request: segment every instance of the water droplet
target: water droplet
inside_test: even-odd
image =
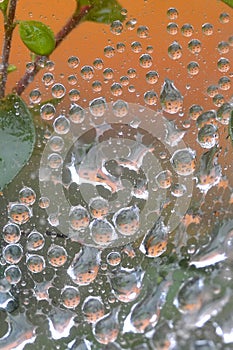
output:
[[[103,65],[103,60],[100,58],[96,58],[93,63],[94,68],[98,70],[99,70],[103,69],[104,63]]]
[[[228,53],[230,48],[229,46],[230,46],[228,42],[224,41],[222,41],[218,43],[218,50],[220,54],[224,54]]]
[[[123,29],[123,25],[121,21],[120,20],[116,20],[114,21],[113,21],[110,27],[111,32],[116,35],[120,35],[122,33]]]
[[[115,50],[113,46],[108,45],[108,47],[107,45],[104,49],[104,55],[108,58],[112,58],[115,54]]]
[[[191,75],[197,75],[199,72],[199,64],[197,62],[193,61],[191,62],[187,65],[188,74],[189,73]]]
[[[67,253],[65,249],[63,247],[53,244],[53,246],[52,244],[48,250],[47,255],[47,256],[49,263],[54,267],[60,267],[64,265],[66,263],[67,259]]]
[[[168,238],[168,230],[161,219],[160,219],[156,221],[154,225],[145,236],[141,244],[140,249],[145,255],[152,258],[157,257],[161,255],[165,252],[167,248]]]
[[[127,73],[130,79],[132,79],[136,77],[137,75],[137,73],[135,69],[133,68],[129,68],[127,71]]]
[[[182,32],[183,36],[188,37],[192,36],[194,32],[194,29],[192,25],[187,23],[183,25],[182,24],[181,30],[181,34]]]
[[[158,101],[158,97],[155,91],[151,90],[152,91],[148,91],[144,93],[144,100],[146,104],[151,105],[156,105]]]
[[[54,120],[53,125],[54,130],[56,133],[61,135],[66,134],[69,132],[70,128],[70,123],[69,119],[67,119],[64,115],[60,115]]]
[[[34,71],[35,67],[35,66],[34,62],[29,62],[27,63],[26,64],[26,70],[28,73],[32,73]]]
[[[102,117],[104,115],[107,108],[107,106],[106,101],[104,97],[101,97],[94,99],[89,103],[89,107],[91,114],[95,117]]]
[[[60,99],[65,96],[66,90],[63,84],[59,83],[55,83],[52,87],[51,92],[52,92],[52,96],[55,98]]]
[[[42,249],[45,243],[45,240],[42,234],[36,230],[35,229],[28,235],[27,240],[26,246],[27,250],[32,251],[36,251]]]
[[[61,298],[63,306],[64,306],[67,308],[75,308],[79,305],[80,301],[80,293],[77,287],[69,286],[65,286],[61,292]]]
[[[76,89],[71,89],[68,94],[70,101],[74,103],[75,102],[77,102],[80,98],[80,91]]]
[[[68,83],[71,85],[73,85],[77,84],[78,80],[76,76],[74,75],[69,75],[67,81],[68,79]]]
[[[207,124],[211,124],[216,125],[216,111],[214,110],[210,110],[203,113],[198,117],[196,121],[196,126],[197,124],[198,129],[202,128],[203,126]]]
[[[170,20],[176,20],[178,17],[178,12],[176,8],[172,8],[172,7],[167,10],[167,15]]]
[[[149,30],[147,26],[142,26],[144,25],[140,26],[137,28],[137,34],[139,38],[147,38],[149,35]]]
[[[211,124],[206,124],[198,131],[197,140],[201,147],[206,148],[212,148],[216,143],[218,139],[217,127]]]
[[[117,338],[119,332],[118,313],[119,309],[113,309],[111,312],[99,320],[95,324],[93,328],[93,332],[94,336],[99,343],[104,344],[108,344],[114,342]]]
[[[7,267],[4,272],[4,276],[10,284],[16,284],[20,282],[22,275],[21,271],[19,267],[14,265],[10,265],[12,266]]]
[[[165,171],[161,171],[157,176],[156,174],[155,179],[159,187],[163,189],[166,189],[170,187],[172,182],[172,173],[168,170],[163,170]]]
[[[200,53],[202,48],[201,43],[198,39],[192,39],[190,42],[189,40],[188,47],[191,53],[196,54]]]
[[[158,81],[159,77],[158,72],[154,71],[149,71],[146,75],[146,79],[147,83],[152,84],[156,84]]]
[[[122,86],[127,86],[129,83],[129,78],[127,76],[123,76],[120,78],[120,82]]]
[[[213,34],[214,30],[214,28],[212,24],[208,23],[204,23],[202,26],[202,32],[204,35],[209,36]]]
[[[225,24],[229,22],[230,21],[230,17],[228,13],[224,12],[220,14],[219,19],[222,24]]]
[[[84,317],[87,321],[89,323],[95,323],[104,316],[105,312],[105,310],[104,305],[100,297],[96,297],[90,296],[84,300],[82,307],[82,310]]]
[[[75,56],[72,56],[68,58],[68,65],[70,68],[74,68],[73,69],[78,67],[80,62],[79,58]]]
[[[70,108],[69,111],[69,118],[73,123],[78,124],[82,123],[83,122],[85,118],[85,114],[84,109],[80,106],[74,103],[73,103]]]
[[[50,203],[50,202],[49,198],[45,197],[41,197],[38,202],[38,203],[40,207],[40,208],[45,209],[49,207]]]
[[[40,109],[40,114],[41,118],[45,120],[49,120],[53,119],[54,116],[56,111],[55,107],[52,104],[48,103],[46,104],[44,104]]]
[[[24,204],[14,203],[12,204],[10,204],[8,208],[8,215],[10,219],[13,223],[18,224],[20,225],[25,223],[31,218],[32,214],[32,213],[28,206]]]
[[[51,151],[55,152],[59,152],[62,151],[62,150],[64,146],[64,141],[62,137],[58,136],[52,136],[49,141],[48,144],[51,150]]]
[[[109,80],[113,79],[114,73],[113,69],[111,68],[105,68],[103,71],[103,75],[105,79]]]
[[[135,41],[131,43],[131,48],[133,52],[138,53],[142,51],[142,46],[140,42],[136,41]]]
[[[100,92],[102,89],[102,83],[99,81],[94,81],[92,84],[92,88],[94,92]]]
[[[15,224],[11,223],[9,223],[4,226],[2,230],[3,238],[6,243],[16,243],[20,240],[21,236],[21,232],[19,226]]]
[[[107,263],[111,266],[116,266],[120,264],[121,262],[121,256],[119,252],[110,252],[107,256],[106,261],[107,259]]]
[[[224,104],[225,100],[223,95],[221,94],[217,94],[212,98],[214,99],[212,99],[215,106],[220,107]]]
[[[70,226],[75,230],[81,230],[86,229],[89,225],[90,218],[87,209],[80,205],[74,207],[72,207],[69,214],[69,218]]]
[[[167,27],[167,32],[172,35],[176,35],[178,32],[178,25],[176,23],[172,22],[168,24]]]
[[[148,54],[144,54],[140,56],[139,61],[141,67],[143,68],[147,68],[151,67],[153,62],[152,61],[152,56]],[[132,77],[129,74],[130,78]]]
[[[217,114],[216,118],[220,123],[224,125],[228,125],[229,123],[230,117],[232,113],[233,108],[232,104],[228,103],[223,103],[221,107],[217,110]]]
[[[171,193],[173,196],[178,198],[183,196],[187,191],[187,189],[185,185],[177,183],[171,185]]]
[[[121,84],[115,82],[115,84],[114,82],[111,86],[111,93],[115,96],[120,96],[123,92],[123,90]]]
[[[218,85],[220,89],[225,91],[230,89],[231,87],[231,81],[229,77],[225,76],[224,76],[220,78],[218,82]]]
[[[42,82],[43,82],[45,86],[49,86],[53,84],[54,82],[54,75],[51,73],[45,73],[42,78]]]
[[[229,71],[230,67],[230,62],[227,58],[223,58],[223,57],[219,59],[217,63],[217,67],[220,72],[224,73]]]
[[[182,55],[182,48],[178,42],[176,41],[174,41],[170,46],[169,44],[168,51],[168,55],[171,59],[176,60],[180,59]]]
[[[19,244],[10,244],[3,248],[3,249],[2,253],[3,257],[7,263],[12,264],[16,264],[22,259],[23,255],[23,249],[21,245]]]
[[[196,104],[192,105],[189,109],[189,115],[191,119],[196,120],[203,112],[203,107],[199,105]]]
[[[40,103],[40,102],[42,98],[41,92],[37,89],[32,90],[29,94],[29,98],[31,103],[36,104]]]
[[[48,156],[48,164],[51,169],[58,169],[62,166],[63,162],[63,159],[60,154],[56,153],[53,153]]]
[[[25,204],[30,205],[34,204],[34,203],[36,199],[36,195],[33,189],[25,186],[19,192],[19,200],[20,202]]]
[[[101,197],[94,197],[96,198],[92,198],[89,203],[89,211],[93,218],[103,219],[108,213],[109,211],[109,204],[107,200]]]
[[[117,230],[122,234],[128,236],[134,235],[138,230],[139,228],[139,209],[135,206],[130,206],[132,207],[128,207],[122,208],[114,214],[113,218],[113,222]]]
[[[216,85],[210,85],[209,87],[208,85],[207,92],[208,96],[213,98],[217,93],[218,95],[218,86]]]
[[[128,20],[125,25],[128,30],[133,30],[135,27],[137,23],[137,20],[135,18],[131,18],[133,19]]]
[[[166,78],[161,90],[160,97],[160,102],[164,111],[170,114],[174,114],[179,112],[182,108],[183,104],[183,98],[181,94],[172,81]]]
[[[110,223],[110,222],[105,219],[95,219],[91,222],[90,227],[90,231],[92,238],[94,241],[96,243],[102,246],[107,245],[113,241],[117,238],[114,228]]]
[[[86,65],[82,67],[81,70],[81,75],[84,80],[91,80],[94,76],[94,69],[90,66]]]
[[[45,267],[45,261],[43,257],[38,255],[27,255],[26,262],[27,267],[30,272],[35,273],[39,273],[43,271]]]
[[[186,176],[192,174],[195,170],[196,158],[195,153],[196,152],[189,148],[185,149],[176,150],[172,156],[170,161],[174,169],[178,175]]]

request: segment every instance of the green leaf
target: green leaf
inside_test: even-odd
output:
[[[229,134],[232,144],[233,147],[233,112],[231,112],[231,114],[229,122]]]
[[[19,32],[21,39],[28,49],[34,53],[43,56],[47,56],[53,52],[56,43],[54,34],[52,30],[47,26],[41,22],[35,21],[20,21],[19,28]]]
[[[84,18],[84,20],[88,21],[92,21],[100,23],[111,24],[113,21],[118,20],[123,21],[125,17],[121,14],[122,7],[121,6],[116,0],[80,0],[79,2],[78,0],[78,5],[79,11],[82,7],[87,6],[92,6],[92,8],[87,14]]]
[[[15,65],[11,64],[9,64],[7,68],[7,72],[9,73],[13,72],[17,70],[17,67]]]
[[[4,0],[4,1],[0,3],[0,10],[4,13],[6,13],[7,8],[9,0]]]
[[[232,8],[233,8],[233,0],[220,0],[223,2]]]
[[[26,105],[20,97],[12,94],[8,96],[0,101],[0,175],[0,189],[3,189],[6,185],[10,183],[29,159],[33,150],[35,141],[35,129],[31,115]]]

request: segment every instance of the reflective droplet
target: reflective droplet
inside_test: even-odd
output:
[[[220,14],[219,19],[222,24],[225,24],[229,22],[230,20],[230,15],[228,13],[224,12]]]
[[[132,68],[129,68],[127,71],[128,77],[131,79],[135,78],[137,75],[136,69]]]
[[[187,191],[187,189],[185,185],[177,183],[171,185],[171,193],[173,196],[178,198],[183,196]]]
[[[218,85],[220,89],[225,91],[230,89],[231,87],[231,81],[229,77],[225,76],[224,76],[220,78],[218,82]]]
[[[172,35],[176,35],[178,32],[178,25],[176,23],[172,22],[168,24],[167,27],[167,32]]]
[[[183,25],[182,24],[181,30],[181,34],[182,32],[183,36],[188,37],[192,36],[194,32],[194,29],[192,25],[187,23]]]
[[[103,219],[95,219],[91,222],[90,227],[90,231],[92,238],[94,241],[96,243],[100,245],[107,245],[116,239],[116,237],[117,237],[113,226],[107,220]]]
[[[169,44],[168,51],[168,55],[171,59],[176,60],[180,59],[182,55],[182,48],[178,42],[176,41],[174,41],[170,46]]]
[[[83,206],[79,205],[78,206],[72,207],[69,214],[69,218],[70,226],[75,230],[81,230],[86,229],[89,225],[90,218],[88,212]]]
[[[111,32],[116,35],[120,35],[122,33],[123,29],[123,25],[121,21],[120,20],[116,20],[112,22],[110,28]]]
[[[100,253],[98,249],[91,247],[87,246],[83,246],[83,247],[78,254],[76,254],[70,266],[67,271],[68,275],[72,278],[73,282],[79,285],[88,285],[94,281],[97,275],[99,270],[100,258]]]
[[[214,110],[210,110],[203,113],[198,117],[196,121],[196,126],[197,124],[198,129],[202,128],[203,126],[207,124],[211,124],[216,125],[216,111]]]
[[[11,223],[10,223],[8,224],[7,224],[3,227],[2,232],[3,238],[6,243],[16,243],[20,240],[21,236],[21,232],[19,226],[15,224]]]
[[[90,111],[93,116],[96,117],[102,117],[104,115],[107,108],[107,106],[106,101],[104,97],[100,97],[95,99],[91,101],[90,100],[89,107]]]
[[[105,68],[103,71],[103,75],[105,79],[109,80],[113,79],[114,73],[113,69],[111,68]]]
[[[201,147],[206,148],[211,148],[216,144],[218,139],[218,135],[216,126],[210,124],[206,124],[200,129],[198,133],[197,140]]]
[[[122,95],[123,91],[121,84],[115,82],[115,84],[114,82],[111,86],[111,92],[114,96],[118,96]]]
[[[117,338],[119,332],[118,313],[119,309],[113,309],[111,312],[96,322],[93,328],[93,333],[95,338],[99,343],[104,344],[108,344],[114,342]]]
[[[90,66],[86,65],[82,67],[81,70],[81,75],[84,80],[91,80],[94,76],[94,69]]]
[[[63,84],[57,83],[53,85],[51,90],[52,94],[53,97],[56,98],[60,99],[65,96],[66,90]]]
[[[55,63],[53,61],[49,60],[47,60],[45,66],[48,71],[53,71],[55,67]]]
[[[213,98],[217,93],[218,95],[218,86],[216,85],[210,85],[209,87],[208,85],[207,92],[208,96]]]
[[[128,20],[125,25],[128,30],[133,30],[135,27],[137,23],[137,20],[135,18],[131,18],[133,19]]]
[[[70,108],[69,111],[69,118],[73,123],[78,124],[82,123],[83,122],[85,118],[85,114],[84,109],[80,106],[74,103],[73,103]]]
[[[26,265],[29,271],[33,273],[39,273],[43,271],[45,267],[45,261],[43,257],[38,255],[28,255],[26,259]]]
[[[78,101],[80,98],[80,91],[76,89],[71,89],[68,94],[70,101],[74,103]]]
[[[46,104],[44,104],[40,109],[40,114],[41,118],[45,120],[49,120],[53,119],[53,118],[55,115],[56,110],[54,106],[52,104],[48,103]]]
[[[202,25],[202,33],[208,36],[212,35],[214,31],[213,25],[209,23],[206,23]]]
[[[28,73],[32,73],[34,71],[35,67],[35,63],[33,62],[29,62],[27,63],[26,64],[26,70]]]
[[[178,12],[176,8],[172,8],[172,7],[167,10],[167,15],[170,20],[176,20],[178,17]]]
[[[92,84],[92,88],[94,92],[100,92],[102,89],[102,83],[99,81],[94,81]]]
[[[23,249],[21,245],[17,244],[10,244],[3,248],[3,249],[2,253],[3,257],[7,263],[12,264],[16,264],[22,259],[23,255]]]
[[[96,58],[93,63],[94,68],[98,70],[104,69],[103,68],[104,64],[103,66],[103,60],[100,58]]]
[[[105,313],[105,310],[104,305],[100,298],[98,297],[88,296],[84,301],[82,306],[82,310],[84,317],[87,321],[89,323],[96,323],[99,319],[103,317]]]
[[[139,227],[139,209],[135,206],[130,206],[132,207],[128,207],[122,208],[114,214],[113,219],[114,224],[117,230],[122,234],[128,236],[130,236],[134,234],[138,231]]]
[[[161,219],[160,219],[156,221],[154,225],[145,236],[141,244],[140,249],[145,255],[151,258],[157,257],[161,255],[165,252],[167,248],[168,238],[168,230]]]
[[[196,120],[203,112],[203,107],[199,105],[196,104],[192,105],[189,109],[189,115],[191,119]]]
[[[77,287],[69,286],[65,286],[61,292],[61,296],[62,304],[67,308],[75,308],[79,305],[80,301],[80,293]]]
[[[127,76],[123,76],[120,78],[120,82],[122,86],[127,86],[129,83],[129,78]]]
[[[79,58],[75,56],[70,56],[68,59],[68,65],[70,68],[74,68],[73,69],[78,67],[80,62]]]
[[[116,48],[117,52],[121,53],[125,52],[126,48],[125,44],[122,42],[120,42],[116,44]]]
[[[48,156],[48,164],[51,169],[58,169],[62,166],[63,162],[63,159],[60,154],[56,153],[53,153]]]
[[[215,106],[220,107],[224,104],[225,100],[223,95],[221,94],[217,94],[212,98],[214,99],[212,99]]]
[[[45,73],[42,78],[42,82],[43,82],[45,86],[49,86],[53,84],[54,82],[54,75],[51,73]]]
[[[107,45],[104,49],[104,55],[108,58],[112,58],[115,54],[115,50],[113,46],[108,45],[108,47]]]
[[[146,79],[147,83],[152,84],[156,84],[158,81],[159,77],[158,72],[154,71],[149,71],[146,75]]]
[[[165,171],[161,171],[158,175],[156,175],[155,179],[159,187],[163,189],[166,189],[170,187],[172,182],[172,173],[168,170],[163,170]]]
[[[107,256],[106,261],[107,259],[107,263],[111,266],[116,266],[120,264],[121,262],[121,257],[120,253],[116,252],[110,252]]]
[[[19,200],[20,202],[25,204],[30,205],[34,204],[34,203],[36,199],[36,195],[33,189],[25,186],[19,192]]]
[[[191,53],[192,52],[193,54],[197,54],[200,53],[202,48],[201,43],[198,39],[192,39],[190,42],[189,40],[188,47]]]
[[[217,110],[217,114],[216,118],[220,123],[224,125],[228,125],[229,123],[230,117],[232,113],[233,107],[233,105],[229,103],[225,103]]]
[[[185,149],[176,150],[172,156],[170,161],[174,169],[178,175],[186,176],[192,174],[195,170],[196,158],[195,153],[196,152],[189,148]]]
[[[34,230],[28,235],[27,240],[26,246],[27,250],[32,251],[36,251],[42,249],[45,243],[45,240],[42,234],[36,230]]]
[[[142,51],[142,46],[140,42],[136,41],[135,41],[131,43],[131,48],[133,52],[138,53]]]
[[[121,118],[127,115],[128,113],[128,103],[122,100],[117,100],[117,101],[113,103],[113,112],[115,116]]]
[[[191,75],[197,75],[199,72],[199,64],[197,62],[191,61],[193,62],[190,62],[187,66],[188,73]]]
[[[40,102],[42,98],[41,92],[37,89],[32,90],[29,94],[30,102],[34,104],[36,104],[40,103]]]
[[[147,38],[149,35],[149,30],[147,26],[142,26],[144,25],[140,26],[137,28],[137,34],[139,38]]]
[[[144,93],[144,100],[146,104],[151,105],[156,105],[158,101],[158,97],[155,91],[151,90],[152,91],[148,91]]]
[[[49,141],[48,144],[51,150],[51,151],[55,152],[59,152],[63,149],[64,145],[64,141],[62,137],[58,136],[52,136]]]
[[[108,213],[109,211],[109,204],[107,200],[101,197],[94,197],[96,198],[92,198],[89,203],[89,211],[93,218],[103,219]]]
[[[220,58],[217,63],[217,67],[220,72],[224,73],[229,71],[230,67],[230,61],[226,58]]]
[[[47,256],[49,263],[54,267],[60,267],[64,265],[66,263],[67,259],[67,253],[65,249],[63,247],[53,244],[53,246],[52,244],[48,250],[47,255]]]
[[[49,198],[45,197],[41,197],[38,202],[38,203],[40,207],[40,208],[45,209],[49,207],[50,203],[50,202]]]
[[[220,41],[222,42],[219,42],[218,46],[218,50],[220,54],[224,54],[228,53],[230,48],[229,46],[230,46],[228,42],[224,41]]]
[[[166,78],[161,90],[160,97],[160,102],[164,111],[170,114],[174,114],[179,112],[182,108],[183,104],[183,98],[181,94],[172,81]]]
[[[140,56],[139,61],[141,67],[144,68],[149,68],[151,67],[153,62],[152,60],[152,56],[148,54],[144,54]],[[131,77],[130,74],[129,76]]]
[[[74,75],[69,75],[67,81],[68,79],[68,83],[71,85],[73,85],[77,84],[78,80],[76,76]]]
[[[61,135],[66,134],[69,132],[70,128],[70,123],[69,119],[64,116],[65,115],[60,115],[54,120],[53,125],[54,130],[56,133]]]
[[[12,204],[10,204],[8,210],[8,215],[10,219],[13,223],[18,224],[20,225],[25,223],[31,218],[32,214],[32,213],[28,206],[24,204],[14,203]]]
[[[4,276],[10,284],[16,284],[20,282],[22,275],[21,271],[19,267],[14,265],[10,265],[12,266],[7,267],[4,272]]]

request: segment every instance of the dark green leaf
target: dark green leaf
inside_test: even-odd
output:
[[[229,135],[233,146],[233,113],[232,111],[229,123]]]
[[[232,8],[233,8],[233,0],[220,0],[225,3]]]
[[[9,73],[13,72],[17,70],[17,67],[15,65],[11,64],[9,64],[7,68],[7,72]]]
[[[33,150],[35,141],[35,131],[33,121],[30,113],[27,107],[21,98],[13,94],[8,96],[0,101],[0,175],[0,189],[3,189],[7,184],[11,182],[21,169],[25,165],[29,159]]]
[[[121,13],[122,8],[119,3],[115,0],[79,0],[78,3],[79,9],[85,6],[92,6],[92,8],[87,14],[84,19],[88,21],[92,21],[100,23],[111,24],[113,21],[118,20],[124,20],[124,16]]]
[[[4,1],[0,3],[0,10],[4,13],[6,13],[7,8],[9,0],[4,0]]]
[[[35,21],[20,21],[19,28],[19,32],[21,39],[28,49],[34,53],[38,55],[47,56],[52,53],[55,47],[55,38],[54,34],[50,28],[41,22]]]

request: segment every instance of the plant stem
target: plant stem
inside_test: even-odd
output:
[[[5,96],[5,92],[7,77],[8,72],[7,71],[9,63],[9,59],[11,46],[12,36],[14,28],[14,21],[17,2],[17,0],[10,0],[8,7],[9,8],[8,15],[4,14],[4,40],[2,54],[2,61],[0,69],[0,81],[1,79],[0,88],[0,98],[2,98]]]
[[[55,36],[56,42],[55,48],[57,48],[70,32],[78,25],[79,25],[82,20],[85,16],[92,8],[92,6],[84,6],[78,11],[77,9],[64,26]],[[26,88],[33,80],[35,76],[39,71],[41,68],[39,64],[38,64],[42,57],[43,56],[37,56],[34,63],[34,70],[31,72],[26,72],[22,78],[18,81],[13,91],[19,95],[21,95]]]

